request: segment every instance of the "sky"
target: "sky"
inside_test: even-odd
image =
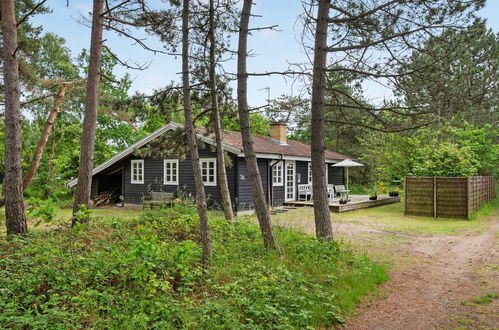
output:
[[[301,0],[256,0],[253,9],[253,14],[263,16],[250,19],[250,27],[278,25],[278,31],[272,31],[266,30],[254,33],[248,40],[248,48],[254,56],[249,57],[247,62],[248,72],[285,71],[288,67],[288,63],[296,63],[309,61],[298,41],[301,30],[300,26],[296,22],[299,15],[303,10]],[[105,32],[104,37],[108,46],[124,60],[139,63],[150,63],[146,70],[140,71],[121,68],[116,69],[117,76],[121,76],[128,72],[131,76],[133,83],[130,91],[132,95],[135,91],[150,93],[154,90],[162,87],[173,81],[179,82],[181,78],[179,73],[181,68],[180,58],[164,54],[153,54],[143,49],[128,39],[117,36],[110,32]],[[50,0],[45,4],[52,9],[52,13],[36,16],[32,19],[33,25],[41,25],[45,31],[54,33],[64,38],[67,46],[75,57],[84,48],[89,48],[90,42],[90,29],[78,22],[81,15],[87,16],[92,8],[92,0],[69,0],[69,6],[66,6],[66,0]],[[291,79],[280,76],[266,76],[262,77],[250,77],[248,83],[248,103],[254,107],[264,105],[268,97],[276,98],[283,94],[296,95],[300,92],[300,84]],[[496,34],[499,30],[499,0],[487,0],[486,6],[479,13],[482,17],[487,19],[488,25]],[[385,97],[387,91],[377,87],[367,85],[365,91],[372,99]],[[134,36],[147,38],[146,42],[153,47],[161,48],[161,43],[153,37],[140,33]],[[226,63],[226,71],[236,72],[235,60]],[[237,48],[236,40],[232,40],[231,45],[233,49]]]

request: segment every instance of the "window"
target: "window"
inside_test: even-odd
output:
[[[178,185],[178,159],[165,159],[164,162],[164,184],[167,185]]]
[[[203,182],[206,186],[216,186],[216,159],[214,158],[212,159],[200,159],[201,173],[202,178]]]
[[[283,186],[283,163],[281,162],[277,162],[272,168],[272,180],[273,186]]]
[[[310,161],[308,164],[308,184],[312,184],[312,165]],[[328,164],[325,164],[325,173],[326,183],[329,183],[328,178]]]
[[[144,160],[131,160],[131,183],[134,184],[143,184],[144,182]]]

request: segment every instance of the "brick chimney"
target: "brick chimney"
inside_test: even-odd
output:
[[[286,124],[282,122],[275,122],[270,124],[271,128],[271,130],[270,137],[275,140],[281,143],[282,144],[287,144],[286,128],[287,128]]]

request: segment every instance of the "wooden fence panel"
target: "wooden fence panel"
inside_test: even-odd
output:
[[[448,178],[438,177],[436,180],[436,217],[453,218],[468,218],[467,180],[467,178]]]
[[[405,214],[412,215],[433,216],[434,212],[434,200],[433,196],[434,184],[434,178],[412,177],[407,177],[405,183],[406,181],[406,193]]]
[[[471,214],[477,210],[483,205],[489,202],[495,198],[495,177],[460,177],[456,178],[442,177],[405,177],[405,214],[412,215],[453,218],[469,218]]]

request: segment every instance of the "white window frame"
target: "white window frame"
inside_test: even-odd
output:
[[[164,179],[164,185],[178,185],[179,181],[179,160],[177,159],[164,159],[164,167],[163,171]],[[175,164],[175,168],[176,172],[175,177],[176,175],[176,180],[172,181],[171,179],[172,173],[171,174],[172,168],[171,166],[170,169],[170,176],[168,179],[167,172],[167,164]]]
[[[278,186],[282,186],[284,185],[283,174],[283,163],[284,162],[280,161],[273,165],[272,170],[272,186],[276,187]]]
[[[131,184],[144,184],[145,171],[144,166],[144,160],[142,159],[134,159],[136,160],[131,160]],[[137,178],[135,181],[134,178],[134,164],[137,164]],[[142,180],[138,180],[139,175],[139,167],[142,172]],[[139,166],[140,163],[140,168]]]
[[[203,180],[204,185],[207,186],[217,186],[217,159],[215,158],[201,158],[199,162],[200,167],[201,171],[201,176]],[[203,179],[203,175],[202,170],[203,172],[203,166],[202,168],[203,163],[207,163],[208,164],[213,163],[214,174],[213,175],[213,182],[209,181],[207,182]],[[207,167],[207,171],[209,169],[208,165]],[[207,178],[209,175],[209,173],[207,173]]]

